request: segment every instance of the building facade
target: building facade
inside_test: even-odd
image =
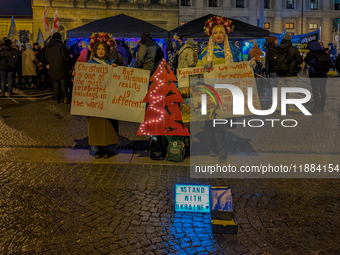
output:
[[[33,37],[36,38],[40,27],[40,29],[44,32],[43,19],[45,6],[47,7],[49,20],[50,30],[53,22],[55,10],[57,9],[59,18],[60,32],[64,39],[66,36],[66,32],[71,29],[81,26],[96,20],[113,16],[123,14],[145,21],[170,31],[178,26],[178,5],[177,0],[86,0],[33,0]],[[119,26],[119,24],[111,24],[114,26]]]
[[[184,24],[189,21],[203,16],[209,14],[223,15],[231,19],[237,19],[248,23],[257,26],[260,11],[258,7],[261,3],[258,1],[263,1],[264,11],[264,28],[269,30],[274,33],[281,33],[285,30],[294,35],[302,34],[311,32],[321,27],[321,39],[324,43],[335,42],[335,36],[337,33],[337,26],[336,22],[340,15],[340,0],[180,0],[179,15],[180,24]]]

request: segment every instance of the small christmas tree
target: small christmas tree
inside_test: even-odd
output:
[[[148,92],[143,101],[149,103],[146,110],[144,123],[141,124],[137,132],[137,135],[160,135],[183,136],[188,136],[190,135],[188,130],[182,119],[182,115],[179,107],[179,103],[184,103],[183,99],[180,94],[175,84],[176,78],[167,63],[163,60],[162,61],[153,75],[150,80],[153,82]]]

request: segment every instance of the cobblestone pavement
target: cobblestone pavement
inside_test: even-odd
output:
[[[162,166],[87,164],[0,163],[0,215],[0,253],[7,254],[166,254],[340,254],[340,228],[339,180],[278,179],[272,180],[215,180],[189,179],[189,168],[174,166]],[[174,212],[174,187],[175,183],[201,183],[213,185],[221,185],[230,184],[233,192],[234,206],[239,225],[238,235],[212,235],[209,214]]]
[[[253,116],[242,118],[237,118],[238,122],[251,119],[294,119],[298,121],[298,126],[294,129],[282,127],[279,122],[275,122],[274,129],[269,122],[261,128],[244,128],[240,125],[235,129],[230,129],[227,134],[228,151],[232,153],[239,152],[277,152],[290,153],[294,152],[301,153],[340,153],[340,147],[340,131],[338,123],[338,118],[340,103],[340,87],[334,82],[327,87],[328,98],[324,114],[313,114],[313,116],[306,116],[301,113],[293,113],[281,117],[279,111],[270,116]],[[0,99],[0,138],[0,147],[51,148],[67,147],[72,148],[88,148],[87,139],[87,117],[70,115],[70,104],[55,104],[51,98],[38,100],[33,96],[35,92],[23,91],[28,95],[25,100],[13,97],[16,102],[5,98]],[[148,137],[135,135],[140,124],[120,121],[119,125],[120,131],[120,149],[146,149]],[[262,107],[265,109],[269,107],[269,101],[262,101]],[[308,102],[305,107],[312,108],[312,102]],[[308,88],[309,84],[301,84]]]
[[[0,254],[188,254],[340,254],[340,192],[338,179],[191,179],[188,167],[181,166],[118,164],[50,163],[0,162]],[[87,148],[87,117],[69,115],[70,105],[56,104],[50,99],[20,98],[15,96],[11,99],[0,99],[0,148]],[[302,127],[293,131],[282,128],[274,129],[266,126],[262,129],[237,128],[228,132],[229,152],[289,152],[339,154],[339,128],[336,124],[339,105],[338,93],[333,92],[323,113],[306,118],[298,114],[287,116],[297,119]],[[239,224],[238,235],[212,235],[210,215],[195,213],[174,213],[174,184],[187,184],[201,184],[219,186],[231,185],[236,216]],[[148,138],[134,136],[139,125],[120,121],[121,148],[144,149]]]

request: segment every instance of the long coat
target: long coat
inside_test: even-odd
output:
[[[33,61],[35,61],[36,60],[34,52],[32,49],[32,48],[27,47],[26,51],[23,53],[22,58],[22,76],[35,76],[37,75],[36,71],[36,67]]]
[[[52,38],[49,43],[46,50],[45,51],[46,58],[48,63],[50,67],[50,71],[52,79],[58,80],[67,79],[69,78],[70,62],[70,55],[66,47],[62,42],[62,41],[56,38]]]
[[[118,120],[104,118],[96,117],[88,117],[88,130],[89,142],[88,140],[89,145],[96,146],[105,146],[114,144],[118,143],[118,136],[119,132],[118,127]],[[114,61],[105,60],[105,63],[110,64]],[[98,63],[93,60],[90,60],[89,63]]]

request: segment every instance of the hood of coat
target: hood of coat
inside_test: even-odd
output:
[[[56,45],[61,43],[62,44],[63,44],[62,41],[57,38],[52,38],[49,43],[48,46],[48,47],[52,47]]]
[[[188,44],[186,44],[180,49],[178,54],[181,54],[185,49],[192,48],[190,49],[194,50],[192,46]]]
[[[321,45],[315,40],[316,41],[312,41],[307,45],[307,49],[309,49],[311,51],[323,51],[323,49]]]
[[[259,44],[255,43],[254,42],[253,49],[258,49],[258,45]]]
[[[292,46],[292,42],[288,40],[282,40],[280,45],[280,49],[281,48],[283,49],[288,48]]]

